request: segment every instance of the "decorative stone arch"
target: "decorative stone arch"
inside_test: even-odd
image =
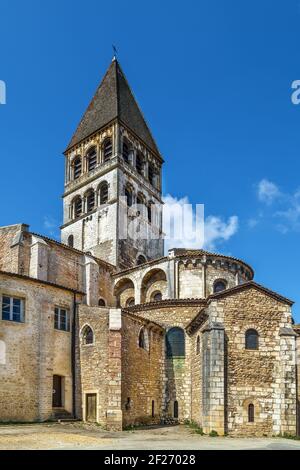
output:
[[[252,426],[250,425],[255,425],[259,421],[260,413],[260,407],[259,403],[257,399],[253,397],[248,397],[250,398],[245,399],[242,404],[242,413],[243,423]],[[249,408],[250,404],[254,406],[254,421],[249,421]]]
[[[162,292],[159,290],[154,291],[151,295],[150,300],[152,302],[158,302],[162,300]]]
[[[167,298],[168,294],[168,286],[167,275],[164,269],[160,268],[150,268],[144,275],[141,284],[141,303],[147,303],[151,301],[151,296],[154,291],[162,291],[162,298]]]
[[[133,144],[127,135],[123,135],[122,138],[122,154],[123,160],[127,163],[132,165],[133,163],[132,159],[133,153]]]
[[[82,214],[83,216],[84,210],[83,203],[83,199],[81,195],[77,195],[72,199],[71,206],[71,211],[72,219],[74,219],[79,218]]]
[[[98,156],[97,145],[94,143],[93,143],[89,145],[85,152],[85,163],[87,171],[92,171],[96,168],[98,161]],[[91,152],[94,150],[94,153]]]
[[[2,340],[0,340],[0,365],[6,365],[6,343]]]
[[[90,187],[85,192],[83,196],[84,206],[84,212],[86,212],[88,213],[95,209],[97,205],[96,194],[94,188]]]
[[[76,154],[70,161],[70,165],[71,173],[70,178],[71,180],[75,180],[79,178],[82,175],[83,171],[83,160],[81,155],[80,154]]]
[[[124,191],[125,203],[126,203],[128,207],[132,207],[135,203],[135,192],[134,188],[132,184],[128,182],[126,182],[126,184],[124,186]]]
[[[98,204],[101,205],[107,204],[109,199],[109,183],[105,180],[103,181],[101,181],[97,188],[97,190]]]
[[[147,259],[145,255],[141,253],[138,253],[138,255],[136,259],[136,265],[139,266],[143,264],[147,263]]]
[[[94,330],[90,324],[89,323],[85,323],[81,329],[80,332],[80,344],[83,346],[95,345],[95,335]],[[92,336],[92,342],[89,343],[85,342],[86,335],[87,335],[89,331],[91,332]]]
[[[101,145],[102,160],[104,163],[108,161],[112,158],[113,154],[113,141],[111,136],[106,136],[103,140],[102,144]]]
[[[133,298],[135,299],[135,286],[133,280],[128,277],[121,279],[117,281],[114,287],[114,295],[116,299],[116,306],[119,307],[126,307],[126,302],[127,304],[128,299]]]
[[[145,195],[140,191],[138,191],[136,197],[136,207],[140,214],[139,215],[143,218],[147,217],[146,216],[146,212],[147,202]]]

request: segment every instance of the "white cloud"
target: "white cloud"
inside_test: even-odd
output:
[[[287,193],[281,192],[276,184],[266,179],[262,179],[258,185],[258,199],[266,205],[271,206],[271,204],[276,202],[276,208],[272,208],[272,212],[265,210],[264,219],[270,218],[277,221],[274,226],[280,233],[285,234],[291,231],[300,231],[300,189],[293,193]]]
[[[264,203],[268,205],[272,204],[273,202],[281,196],[281,192],[276,184],[266,179],[262,179],[259,183],[257,188],[258,196],[259,200]]]
[[[184,197],[179,199],[168,194],[164,198],[164,231],[166,236],[165,245],[166,251],[171,248],[185,248],[200,249],[215,250],[218,245],[227,241],[238,231],[238,216],[231,216],[226,222],[222,217],[209,215],[206,219],[204,216],[204,205],[198,205],[194,208],[190,203],[188,197]]]
[[[209,250],[214,250],[216,246],[220,243],[227,241],[234,235],[237,233],[239,226],[239,221],[237,216],[232,216],[226,221],[219,217],[213,216],[208,216],[205,220],[205,240],[204,247]]]

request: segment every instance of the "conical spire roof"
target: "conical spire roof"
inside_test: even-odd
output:
[[[153,151],[160,156],[159,151],[149,129],[141,111],[135,99],[124,74],[117,60],[114,59],[107,71],[92,100],[81,120],[66,150],[68,150],[81,141],[102,128],[117,118],[132,131]]]

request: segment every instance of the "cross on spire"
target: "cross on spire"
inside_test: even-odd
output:
[[[113,51],[113,61],[117,59],[117,49],[115,45],[112,45]]]

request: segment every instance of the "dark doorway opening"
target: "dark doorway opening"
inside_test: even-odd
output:
[[[53,408],[58,408],[62,407],[62,377],[57,375],[54,375],[53,378],[53,404],[52,402]]]
[[[152,404],[152,418],[156,417],[155,416],[155,402],[153,399]]]
[[[86,397],[86,421],[91,422],[96,422],[97,418],[96,414],[97,402],[97,398],[96,394],[87,394]]]
[[[174,418],[177,419],[178,419],[179,415],[179,410],[178,401],[175,401],[174,404]]]

